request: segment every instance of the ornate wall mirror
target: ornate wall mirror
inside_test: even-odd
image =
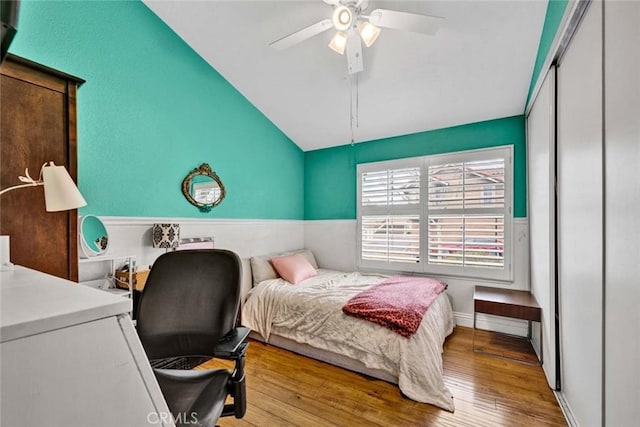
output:
[[[224,198],[226,194],[225,188],[217,174],[213,172],[211,168],[207,163],[204,163],[191,171],[185,178],[182,183],[182,192],[189,202],[197,207],[203,212],[207,212],[220,203]]]
[[[105,254],[107,251],[109,244],[109,240],[107,230],[103,222],[97,217],[93,215],[86,215],[81,218],[79,227],[80,253],[81,258],[88,258]]]

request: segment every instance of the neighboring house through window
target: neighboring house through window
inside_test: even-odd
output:
[[[358,257],[360,267],[504,280],[511,280],[512,172],[512,146],[372,163],[358,165]]]

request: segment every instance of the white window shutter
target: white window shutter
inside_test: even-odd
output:
[[[376,215],[374,216],[362,216],[361,221],[361,260],[378,261],[389,263],[418,263],[420,259],[420,215]]]
[[[494,148],[358,165],[358,222],[359,266],[405,271],[422,271],[427,273],[504,280],[512,279],[511,264],[512,184],[511,147]]]
[[[504,268],[505,263],[504,252],[504,215],[434,215],[429,217],[428,240],[428,263],[435,265],[449,265],[463,267],[494,268]]]
[[[362,174],[361,185],[361,194],[362,206],[389,206],[416,205],[420,203],[420,167],[411,167],[413,168],[391,169],[379,171],[366,172]]]

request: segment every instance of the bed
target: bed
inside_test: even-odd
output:
[[[397,384],[404,395],[416,401],[432,404],[450,411],[454,410],[453,398],[442,379],[442,354],[444,340],[454,329],[453,312],[447,295],[443,291],[433,302],[425,314],[416,333],[410,338],[405,338],[387,329],[373,323],[345,315],[341,307],[352,297],[360,292],[384,281],[388,276],[318,269],[318,275],[293,285],[278,277],[258,281],[249,292],[242,309],[242,323],[257,333],[259,340],[327,362]]]

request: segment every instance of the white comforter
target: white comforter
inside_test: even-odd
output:
[[[435,405],[450,411],[454,410],[453,397],[442,381],[442,355],[444,339],[453,331],[454,323],[452,309],[448,298],[444,292],[436,299],[426,313],[416,334],[408,339],[378,325],[342,314],[342,307],[352,296],[384,280],[386,276],[368,275],[319,270],[320,275],[293,286],[281,279],[263,281],[252,289],[242,311],[243,323],[260,334],[267,342],[271,333],[325,350],[344,355],[363,362],[367,367],[386,371],[398,378],[398,384],[402,392],[411,399]]]

